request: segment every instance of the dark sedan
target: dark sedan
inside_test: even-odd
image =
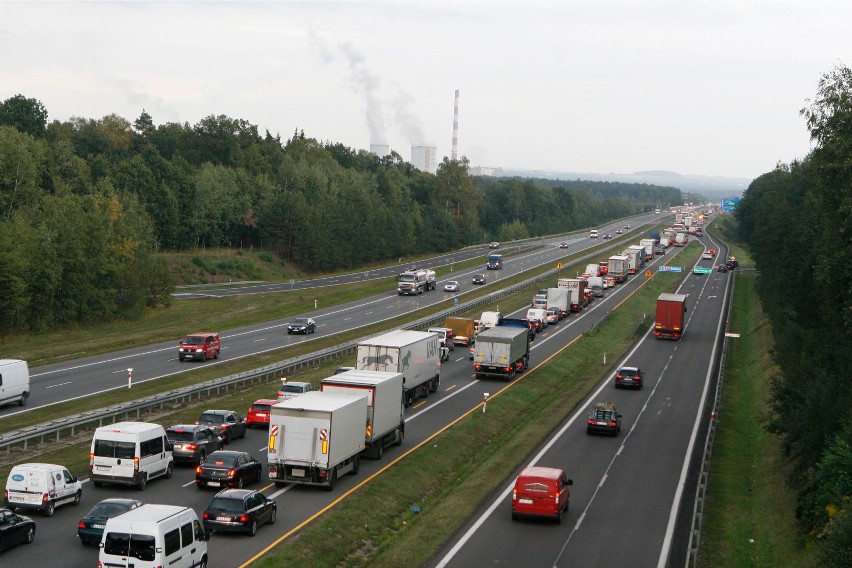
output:
[[[221,450],[209,455],[205,461],[196,468],[196,485],[200,490],[207,487],[224,488],[230,487],[241,488],[247,484],[260,481],[262,473],[261,463],[246,452]]]
[[[486,283],[486,276],[483,274],[478,274],[473,276],[472,280],[472,284],[475,285],[482,285]]]
[[[87,515],[80,520],[78,524],[78,536],[82,544],[97,544],[101,541],[105,525],[108,519],[117,516],[142,505],[142,502],[134,499],[114,498],[101,501],[92,508]]]
[[[197,424],[210,427],[217,435],[221,437],[224,443],[228,444],[232,439],[240,437],[245,437],[247,429],[246,421],[241,415],[234,411],[228,410],[206,410],[200,416]]]
[[[24,543],[29,545],[33,541],[35,534],[35,522],[29,517],[17,514],[7,509],[0,509],[0,552],[9,549],[18,544]]]
[[[639,389],[643,388],[644,374],[638,367],[623,367],[615,374],[615,387],[629,387]]]
[[[277,517],[277,504],[258,491],[242,489],[230,489],[218,492],[205,510],[202,517],[205,530],[208,534],[214,531],[223,531],[246,532],[252,536],[256,535],[258,527],[266,523],[274,524]]]
[[[292,322],[288,323],[287,330],[288,334],[298,333],[303,334],[315,333],[316,329],[316,322],[311,318],[295,318]]]

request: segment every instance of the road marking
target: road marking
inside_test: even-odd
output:
[[[455,385],[455,384],[445,389],[445,392],[448,392],[456,388],[459,385]]]
[[[45,388],[48,389],[52,388],[69,384],[71,384],[71,380],[66,382],[53,385],[46,386]],[[126,369],[125,371],[122,372],[126,372]]]

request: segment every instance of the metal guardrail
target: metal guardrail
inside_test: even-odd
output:
[[[124,420],[140,419],[143,415],[160,413],[170,405],[177,405],[206,397],[215,396],[253,384],[267,384],[276,382],[294,371],[314,367],[326,362],[354,353],[357,343],[364,338],[256,369],[204,382],[140,399],[74,415],[0,434],[0,450],[9,455],[15,447],[25,451],[31,446],[60,441],[63,436],[73,437],[83,431]],[[555,268],[506,288],[425,317],[400,327],[402,329],[422,329],[441,323],[448,317],[453,316],[513,294],[538,282],[554,277],[559,271]],[[564,265],[563,270],[615,249],[622,245],[618,245],[585,255]]]

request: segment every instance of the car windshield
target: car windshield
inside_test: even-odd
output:
[[[189,336],[184,339],[183,343],[189,345],[199,345],[204,343],[204,339],[202,337],[194,336]]]
[[[214,498],[208,506],[208,510],[213,510],[233,512],[244,512],[244,502],[242,499],[228,498]]]
[[[590,419],[603,421],[610,420],[612,415],[612,412],[608,410],[593,410],[590,416]]]
[[[285,385],[281,388],[282,392],[300,393],[304,392],[304,390],[302,386],[294,385]]]
[[[456,281],[450,281],[446,284],[452,286],[457,286],[458,284],[458,282]]]
[[[256,411],[269,411],[272,405],[268,404],[258,404],[256,403],[252,405],[252,409]]]
[[[204,423],[220,424],[224,422],[224,415],[211,413],[206,413],[201,415],[199,422]]]
[[[109,503],[99,503],[90,511],[88,516],[97,517],[113,517],[123,513],[129,510],[130,506],[124,503],[119,503],[111,502]]]
[[[292,323],[298,325],[304,325],[308,323],[308,320],[305,318],[295,318]]]
[[[167,433],[167,437],[170,441],[177,442],[193,441],[194,437],[194,433],[192,431],[180,430],[181,431],[173,430],[168,430]]]

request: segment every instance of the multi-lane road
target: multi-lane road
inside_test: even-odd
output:
[[[682,488],[681,473],[707,376],[727,275],[714,273],[703,277],[689,276],[681,291],[690,294],[690,320],[686,337],[680,344],[647,340],[628,359],[645,368],[647,385],[641,392],[606,392],[605,400],[616,400],[624,417],[623,435],[615,439],[586,437],[580,420],[574,419],[540,462],[565,467],[575,480],[571,509],[563,526],[509,521],[508,501],[497,501],[493,514],[485,515],[488,506],[471,526],[485,526],[465,537],[461,532],[438,561],[459,565],[481,565],[501,558],[504,565],[569,565],[568,559],[582,558],[591,565],[652,565],[661,554],[667,538],[674,494]],[[330,503],[387,462],[478,404],[487,385],[473,379],[466,352],[457,350],[442,370],[441,390],[406,410],[406,441],[400,449],[388,450],[383,461],[363,461],[359,476],[343,478],[333,493],[306,487],[255,485],[279,503],[279,519],[275,526],[263,527],[254,539],[216,534],[210,541],[211,566],[237,566]],[[11,550],[7,557],[13,561],[66,566],[95,565],[98,551],[76,543],[76,521],[96,502],[107,497],[130,494],[147,502],[180,503],[202,512],[212,495],[192,488],[194,475],[190,468],[180,468],[171,480],[155,480],[142,493],[118,487],[97,488],[86,482],[81,507],[61,507],[51,519],[35,515],[39,530],[34,543]],[[153,368],[138,380],[158,380],[187,368],[177,362],[172,343],[33,371],[44,392],[32,397],[33,407],[44,403],[52,381],[70,386],[53,400],[57,401],[95,391],[126,385],[125,367]],[[318,335],[394,317],[412,309],[412,303],[447,302],[441,291],[414,298],[402,298],[390,293],[313,314],[319,325]],[[578,315],[550,328],[534,343],[531,362],[536,365],[603,317],[604,313],[645,279],[636,277]],[[223,332],[223,361],[278,347],[294,339],[282,331],[283,321]],[[551,243],[540,250],[508,258],[502,274],[489,273],[499,279],[538,264],[546,264],[598,243],[577,237],[566,252]],[[245,449],[263,461],[266,436],[262,431],[250,431],[246,439],[235,441],[231,447]],[[641,556],[642,563],[620,562],[622,549]],[[471,271],[447,277],[469,282]],[[525,559],[521,564],[508,562],[510,558]],[[613,547],[615,541],[626,541],[625,546]]]

